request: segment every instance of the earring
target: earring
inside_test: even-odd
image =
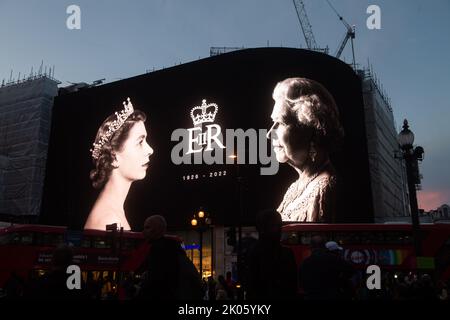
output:
[[[114,169],[117,169],[119,167],[117,159],[115,155],[114,154],[114,159],[111,164]]]
[[[315,160],[316,156],[317,156],[317,152],[314,146],[314,143],[311,143],[310,148],[309,155],[311,159],[311,160],[314,164]]]

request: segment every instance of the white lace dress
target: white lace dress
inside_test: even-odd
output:
[[[285,194],[283,200],[278,208],[278,212],[282,215],[282,221],[310,222],[330,222],[330,221],[334,215],[336,182],[336,176],[332,175],[328,172],[323,172],[305,185],[307,186],[302,188],[302,182],[300,178],[291,185]]]

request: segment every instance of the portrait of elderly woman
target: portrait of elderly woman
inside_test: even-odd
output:
[[[153,154],[153,150],[147,143],[147,133],[144,123],[146,119],[145,113],[134,109],[129,98],[123,104],[123,110],[110,115],[99,128],[91,150],[94,168],[90,173],[90,177],[93,187],[101,190],[91,210],[84,227],[86,229],[98,229],[105,230],[106,225],[115,223],[126,230],[131,230],[124,209],[124,204],[132,183],[137,180],[144,179],[149,165],[149,157]]]
[[[298,179],[288,188],[278,209],[284,221],[313,222],[332,222],[335,213],[336,191],[337,176],[329,157],[330,154],[343,137],[343,130],[340,124],[337,106],[331,94],[318,82],[304,78],[288,78],[278,83],[273,92],[273,98],[275,102],[271,116],[274,123],[266,136],[271,140],[278,163],[288,163],[298,173]]]

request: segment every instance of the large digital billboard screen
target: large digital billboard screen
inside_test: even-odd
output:
[[[327,55],[306,50],[281,48],[244,49],[60,96],[55,99],[41,219],[43,223],[68,225],[73,228],[103,229],[106,224],[117,223],[126,229],[140,230],[144,219],[151,214],[163,214],[171,226],[187,227],[193,214],[201,208],[207,210],[217,224],[254,224],[255,213],[266,208],[277,208],[285,221],[312,222],[371,222],[373,217],[361,81],[357,74],[345,63]]]

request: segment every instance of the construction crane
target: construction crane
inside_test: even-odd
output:
[[[356,64],[355,60],[354,47],[353,40],[355,37],[355,26],[350,26],[347,22],[337,11],[328,0],[326,0],[329,5],[333,10],[342,22],[347,29],[346,35],[345,35],[343,40],[342,41],[335,54],[335,58],[340,58],[341,55],[349,39],[350,39],[351,43],[352,55],[352,64],[355,71],[356,69]]]
[[[317,49],[317,45],[312,31],[312,27],[310,23],[302,0],[293,0],[293,1],[303,34],[305,38],[306,44],[308,49],[313,50]]]

